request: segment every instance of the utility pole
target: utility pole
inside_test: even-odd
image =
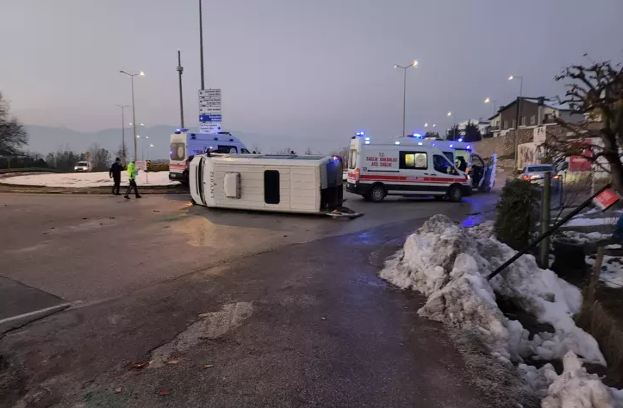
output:
[[[121,123],[122,143],[122,161],[123,165],[126,165],[126,151],[125,142],[124,129],[125,125],[124,112],[124,108],[130,106],[128,105],[121,105],[117,104],[121,109]]]
[[[204,75],[204,71],[203,40],[202,17],[202,0],[199,0],[199,21],[200,43],[200,61],[201,83],[201,89],[204,90],[205,88]]]
[[[183,99],[183,95],[182,78],[183,68],[181,65],[181,52],[179,49],[177,53],[178,55],[178,64],[177,68],[179,79],[179,85],[180,107],[180,112],[181,128],[184,128],[184,118]]]
[[[545,172],[544,177],[542,190],[541,211],[541,234],[546,234],[550,227],[551,196],[551,172]],[[549,258],[550,240],[547,235],[540,243],[540,267],[543,269],[549,269]]]

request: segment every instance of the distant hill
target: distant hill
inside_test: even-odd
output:
[[[29,135],[29,142],[26,150],[44,155],[65,146],[76,152],[85,152],[94,142],[112,152],[116,152],[121,144],[121,128],[115,128],[104,129],[96,132],[82,132],[63,127],[53,127],[33,125],[26,125],[25,127]],[[231,133],[241,139],[250,150],[259,150],[265,153],[275,152],[289,147],[299,153],[303,153],[308,147],[314,152],[329,153],[340,148],[337,144],[333,146],[334,140],[320,140],[312,138],[296,138],[284,136],[264,135],[243,132],[231,131]],[[143,146],[145,158],[156,159],[164,159],[169,157],[170,135],[177,127],[168,125],[158,125],[150,127],[138,127],[137,132],[140,137],[138,144],[138,155],[141,159],[141,151]],[[132,138],[132,128],[126,128],[125,133],[125,138],[129,151],[133,151]],[[347,146],[349,138],[345,138],[342,144]],[[149,152],[148,144],[153,144],[154,148]],[[198,131],[191,128],[191,131]]]

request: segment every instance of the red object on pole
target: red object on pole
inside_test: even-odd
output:
[[[593,203],[603,211],[607,210],[610,207],[616,203],[619,199],[618,194],[614,191],[610,189],[607,189],[598,195],[593,199]]]

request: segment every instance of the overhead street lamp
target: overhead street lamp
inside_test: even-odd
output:
[[[395,65],[394,66],[395,69],[402,69],[404,73],[403,88],[403,112],[402,129],[402,133],[401,137],[405,137],[406,106],[406,75],[407,69],[411,68],[411,67],[415,68],[418,64],[418,60],[414,60],[411,64],[405,66]]]
[[[494,115],[497,111],[497,104],[495,99],[491,99],[490,97],[486,97],[484,101],[485,104],[493,103],[493,107]]]
[[[131,78],[132,100],[132,114],[133,134],[136,135],[136,131],[135,108],[134,87],[134,83],[133,80],[135,76],[143,76],[145,75],[143,71],[138,72],[140,73],[132,74],[127,72],[123,70],[120,70],[120,73],[124,74],[130,77]],[[134,138],[134,156],[136,159],[137,153],[137,147],[136,138]]]
[[[121,105],[117,104],[117,106],[121,108],[121,123],[122,143],[121,147],[122,151],[122,162],[124,166],[126,163],[126,151],[125,142],[124,129],[125,125],[124,114],[124,108],[128,107],[130,105]]]

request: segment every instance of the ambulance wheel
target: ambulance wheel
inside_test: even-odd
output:
[[[374,202],[379,202],[383,201],[387,193],[386,192],[385,188],[381,184],[377,184],[373,186],[372,187],[368,193],[368,199]]]
[[[463,196],[460,186],[454,185],[449,188],[447,195],[450,201],[453,202],[459,202],[462,200]]]

